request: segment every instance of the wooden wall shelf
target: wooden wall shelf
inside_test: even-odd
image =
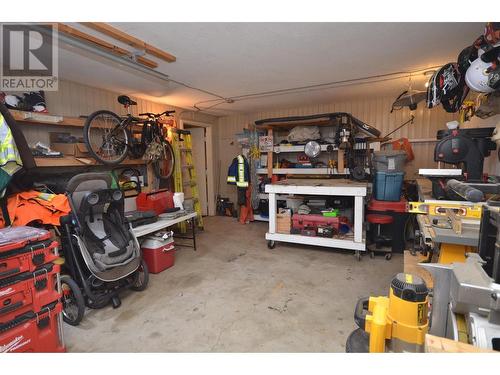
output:
[[[85,122],[85,118],[72,117],[64,116],[51,115],[40,113],[29,112],[14,110],[10,110],[10,112],[16,121],[22,124],[34,125],[38,125],[43,124],[43,125],[64,126],[79,127],[83,128]],[[54,121],[58,119],[59,117],[60,121]]]
[[[65,156],[58,158],[51,158],[35,157],[35,162],[38,167],[78,167],[103,166],[102,164],[98,163],[92,158],[76,158],[72,156]],[[143,159],[126,159],[118,165],[116,167],[124,165],[142,165],[146,163]]]

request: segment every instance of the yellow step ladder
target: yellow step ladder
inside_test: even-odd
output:
[[[174,186],[176,192],[186,192],[184,188],[188,188],[190,194],[188,197],[185,193],[185,200],[189,199],[193,200],[193,204],[194,210],[197,214],[196,221],[197,228],[203,229],[203,220],[201,210],[201,204],[196,179],[196,171],[193,163],[192,150],[192,140],[191,133],[186,130],[176,129],[172,136],[174,153],[176,161],[174,171]],[[186,231],[186,226],[185,222],[180,223],[180,228],[183,233]]]

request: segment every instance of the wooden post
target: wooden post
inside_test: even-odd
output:
[[[267,131],[268,136],[272,138],[273,140],[273,146],[272,150],[267,153],[267,165],[268,177],[271,178],[272,178],[273,172],[273,156],[274,144],[273,131],[272,129],[268,129],[268,133]]]
[[[343,150],[339,149],[337,155],[338,153],[338,157],[337,168],[339,173],[344,173],[345,169],[344,152]]]

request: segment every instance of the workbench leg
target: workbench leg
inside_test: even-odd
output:
[[[354,201],[354,242],[362,242],[363,238],[363,231],[364,209],[364,204],[362,196],[355,196]]]
[[[274,193],[269,193],[269,198],[268,196],[269,202],[269,233],[276,233],[276,216],[277,208],[276,210],[277,205],[276,198],[276,194]]]
[[[192,234],[193,246],[195,252],[197,250],[196,245],[196,222],[195,218],[192,218],[191,221]]]

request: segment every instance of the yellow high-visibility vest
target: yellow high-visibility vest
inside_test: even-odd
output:
[[[10,129],[2,114],[0,112],[0,168],[9,175],[11,176],[19,170],[22,166],[22,160],[19,153]]]

